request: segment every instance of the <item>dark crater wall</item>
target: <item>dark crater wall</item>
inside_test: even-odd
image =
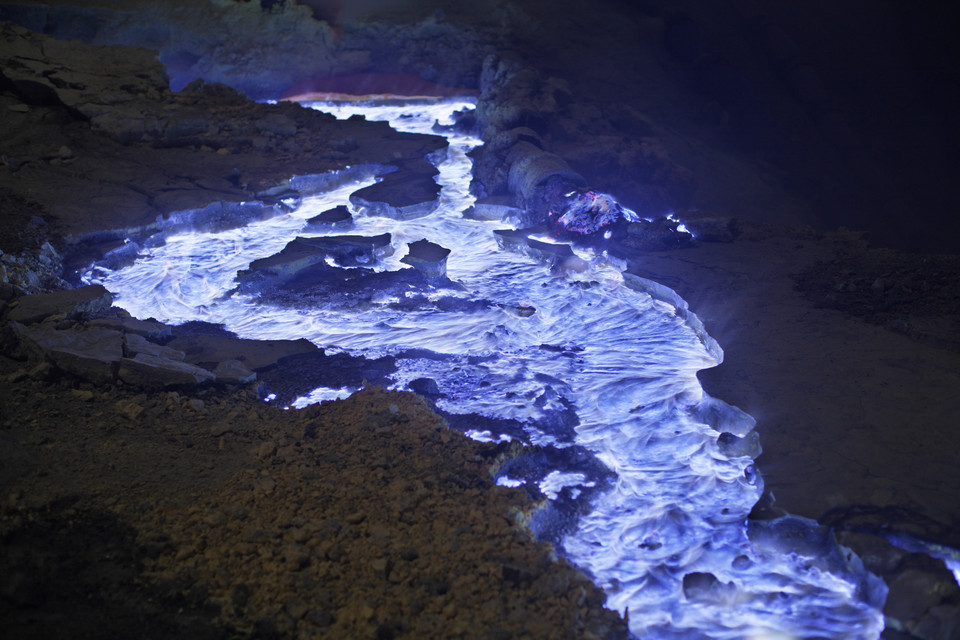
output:
[[[947,3],[809,2],[768,3],[748,0],[719,4],[705,1],[497,2],[299,2],[145,3],[134,0],[105,0],[101,2],[11,3],[0,5],[0,17],[61,38],[80,38],[97,44],[133,44],[159,50],[175,90],[196,78],[229,84],[255,98],[277,97],[298,84],[319,78],[366,73],[410,74],[443,85],[488,91],[482,69],[493,60],[536,69],[537,76],[521,98],[524,121],[540,134],[539,145],[561,156],[593,185],[615,193],[629,205],[653,214],[686,207],[761,220],[807,223],[822,229],[845,226],[870,232],[873,243],[917,250],[954,251],[956,232],[958,134],[952,118],[958,103],[955,30],[959,11]],[[515,95],[492,97],[499,108]]]

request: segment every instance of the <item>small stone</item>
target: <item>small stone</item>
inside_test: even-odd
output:
[[[329,612],[319,609],[311,609],[306,614],[305,619],[313,625],[319,627],[327,627],[331,625],[335,622],[334,616]]]
[[[210,429],[210,433],[212,437],[219,437],[228,433],[232,430],[232,426],[230,423],[223,421],[225,422],[218,422],[211,425]]]
[[[132,400],[121,400],[114,405],[115,411],[120,415],[132,421],[137,421],[144,411],[144,407],[140,405]]]
[[[942,577],[931,573],[915,569],[908,569],[901,572],[888,582],[889,592],[884,609],[884,614],[889,617],[903,621],[920,618],[930,609],[939,603]]]
[[[277,447],[276,443],[272,441],[268,441],[260,444],[257,450],[257,455],[258,459],[263,460],[272,457],[276,453]]]
[[[738,437],[732,433],[726,432],[721,433],[717,441],[720,452],[725,456],[732,457],[748,456],[752,458],[758,458],[762,451],[759,438],[759,434],[754,430],[742,437]]]
[[[427,278],[440,278],[446,276],[446,262],[451,250],[422,238],[421,240],[408,244],[408,254],[400,261],[414,267]]]
[[[264,477],[254,481],[254,487],[257,492],[264,494],[271,494],[276,485],[275,481],[269,477]]]
[[[294,620],[298,620],[302,618],[310,611],[308,606],[302,600],[294,599],[287,602],[285,606],[285,610]]]
[[[412,391],[421,395],[429,397],[436,397],[440,395],[440,391],[436,381],[430,378],[418,378],[409,382],[408,386]]]
[[[188,401],[188,405],[192,410],[200,412],[204,410],[205,405],[202,399],[196,398],[192,398]]]
[[[72,158],[74,155],[71,149],[64,145],[59,148],[58,153],[58,157],[65,159]]]
[[[243,363],[238,360],[227,360],[219,363],[213,372],[218,382],[236,384],[245,384],[256,380],[257,374],[246,367]]]
[[[190,557],[195,554],[196,550],[194,546],[190,545],[185,545],[178,549],[175,555],[175,561],[182,561]]]
[[[81,401],[86,402],[91,402],[94,398],[94,392],[87,390],[79,390],[75,389],[71,390],[71,394],[76,398]]]
[[[289,571],[298,571],[305,567],[309,562],[310,556],[309,552],[300,544],[290,544],[285,547],[283,553],[286,569]]]
[[[240,504],[236,503],[230,503],[225,505],[223,509],[226,514],[231,518],[237,520],[243,520],[248,514],[248,510]]]
[[[216,153],[220,155],[228,155],[232,152],[228,149],[224,147],[217,150]]]
[[[366,519],[366,514],[362,512],[356,512],[346,516],[345,521],[349,524],[354,525],[362,523]]]
[[[54,375],[55,371],[53,366],[47,362],[41,362],[31,369],[28,373],[29,378],[38,381],[49,381]]]
[[[214,375],[205,369],[188,363],[166,357],[150,355],[146,353],[138,353],[132,358],[121,358],[118,377],[126,383],[146,389],[162,389],[174,386],[195,385],[214,380]],[[160,348],[176,354],[182,358],[182,352]]]
[[[304,543],[311,538],[310,532],[305,528],[301,527],[299,528],[295,528],[291,530],[290,535],[291,539],[295,542],[300,543]]]
[[[204,518],[204,522],[211,526],[220,526],[226,523],[228,518],[224,512],[220,511],[216,511],[209,514]]]

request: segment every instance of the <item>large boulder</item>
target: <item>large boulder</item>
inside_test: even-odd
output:
[[[93,285],[75,289],[58,291],[50,293],[24,296],[18,299],[16,306],[11,309],[7,315],[8,320],[25,324],[34,324],[52,316],[71,318],[77,318],[84,315],[94,315],[109,309],[112,303],[112,296],[102,285]]]
[[[165,346],[185,352],[185,362],[215,371],[220,364],[229,361],[236,361],[251,371],[261,371],[273,367],[281,358],[292,355],[318,353],[321,349],[307,340],[253,340],[243,339],[230,335],[185,334],[181,329],[178,335]]]
[[[368,214],[402,220],[410,220],[430,214],[440,205],[440,187],[435,180],[436,169],[427,163],[416,163],[415,168],[404,167],[394,172],[386,174],[382,181],[354,192],[350,197],[351,204]]]
[[[214,373],[203,368],[184,362],[140,351],[134,358],[122,358],[119,365],[118,376],[123,382],[143,389],[156,390],[175,387],[196,385],[215,380]]]
[[[348,229],[353,227],[353,217],[344,205],[339,206],[325,211],[307,220],[307,226],[303,229],[306,231],[320,231],[341,230]]]
[[[429,279],[441,278],[446,275],[446,263],[450,250],[422,238],[421,240],[408,244],[409,252],[401,261],[412,266]]]
[[[97,384],[110,384],[115,380],[120,361],[123,356],[122,333],[106,329],[70,330],[59,330],[43,326],[31,327],[15,324],[22,344],[30,354],[39,359],[49,361],[64,372]]]
[[[342,236],[298,237],[287,244],[278,254],[253,261],[247,269],[239,272],[237,278],[242,290],[250,292],[271,289],[301,275],[310,270],[328,268],[328,261],[344,267],[367,266],[374,265],[381,257],[392,254],[391,235],[386,233],[375,236],[346,235]]]
[[[148,340],[142,336],[132,333],[124,334],[124,346],[125,354],[129,357],[134,357],[138,355],[144,355],[176,361],[183,361],[185,357],[184,352],[164,346]]]

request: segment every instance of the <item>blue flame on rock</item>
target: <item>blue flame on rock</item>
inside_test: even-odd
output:
[[[88,277],[105,285],[131,314],[176,323],[192,320],[214,321],[246,338],[307,338],[326,349],[373,357],[387,354],[397,356],[396,388],[427,377],[437,384],[436,406],[467,432],[488,441],[520,440],[543,447],[543,457],[503,471],[501,484],[534,484],[546,499],[530,520],[534,529],[553,535],[565,556],[590,573],[608,594],[608,605],[629,615],[630,629],[642,638],[877,638],[883,628],[884,585],[817,523],[797,518],[752,523],[746,518],[763,491],[750,446],[740,450],[727,444],[751,435],[754,419],[704,393],[695,374],[720,362],[722,351],[674,291],[622,271],[622,266],[602,255],[580,254],[582,267],[561,273],[528,254],[500,250],[492,232],[507,223],[463,218],[473,201],[469,191],[471,165],[467,153],[479,140],[445,129],[450,146],[440,168],[441,198],[433,214],[404,222],[354,211],[353,235],[391,234],[394,251],[372,267],[380,273],[405,269],[406,244],[425,239],[451,250],[446,269],[452,287],[330,303],[281,304],[249,295],[224,295],[235,287],[235,274],[255,260],[275,254],[296,236],[326,234],[305,229],[307,220],[337,205],[347,205],[350,193],[373,179],[305,199],[297,211],[228,231],[173,235],[129,267]],[[344,118],[354,114],[388,120],[399,130],[432,133],[465,103],[367,104],[315,104]],[[296,406],[348,394],[349,389],[318,390],[296,401]]]

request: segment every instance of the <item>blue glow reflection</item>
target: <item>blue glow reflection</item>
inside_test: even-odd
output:
[[[751,417],[704,394],[695,373],[719,363],[722,352],[675,293],[643,279],[625,280],[620,266],[602,256],[581,253],[582,268],[558,274],[528,255],[500,250],[492,232],[508,223],[465,219],[462,214],[472,203],[468,151],[480,141],[448,130],[449,150],[440,166],[441,201],[430,215],[402,222],[354,212],[353,235],[391,234],[394,251],[372,266],[379,272],[403,270],[407,244],[424,238],[451,250],[446,273],[456,287],[423,295],[374,297],[365,301],[284,305],[246,295],[223,295],[234,287],[236,273],[256,259],[273,255],[297,236],[324,236],[324,232],[304,232],[307,219],[347,201],[358,183],[304,201],[298,210],[270,221],[218,233],[176,235],[128,268],[89,277],[104,284],[133,315],[177,323],[195,319],[224,324],[244,338],[307,338],[328,350],[375,356],[419,350],[433,355],[397,357],[396,388],[427,377],[441,390],[437,408],[465,421],[467,433],[488,441],[522,440],[545,447],[544,462],[500,476],[500,484],[535,482],[548,499],[534,519],[561,532],[562,553],[592,574],[608,594],[608,605],[629,614],[631,631],[644,638],[877,638],[883,627],[884,584],[864,570],[858,558],[809,521],[798,519],[747,525],[746,517],[763,490],[750,455],[732,455],[718,443],[721,431],[743,438],[754,428]],[[390,121],[400,130],[434,133],[434,123],[450,124],[449,114],[469,105],[462,102],[387,105],[315,104],[344,118],[357,113]],[[295,407],[348,393],[349,389],[318,390],[296,401]],[[521,425],[509,434],[489,424]]]

